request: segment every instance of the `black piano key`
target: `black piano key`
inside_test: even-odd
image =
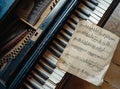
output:
[[[33,89],[38,89],[38,87],[37,87],[32,83],[28,80],[24,81]]]
[[[93,11],[95,10],[95,6],[87,2],[89,1],[86,1],[86,2],[84,1],[81,2]]]
[[[89,0],[90,2],[97,6],[98,5],[98,1],[96,0]]]
[[[64,32],[70,36],[72,36],[72,33],[66,29],[64,28],[62,28]]]
[[[77,11],[78,10],[84,14],[88,17],[91,15],[86,11],[82,9],[80,8],[82,7],[77,7]]]
[[[74,25],[70,24],[72,23],[66,22],[67,25],[74,30],[75,29]]]
[[[52,74],[53,72],[53,70],[48,67],[40,62],[37,63],[49,73]]]
[[[82,20],[86,20],[88,19],[84,17],[76,12],[72,13],[79,18],[84,19]]]
[[[34,72],[44,79],[45,80],[47,80],[49,77],[45,74],[35,68],[34,71]]]
[[[54,38],[55,41],[64,48],[66,47],[66,44],[62,41],[57,38]]]
[[[45,83],[44,81],[33,74],[32,73],[30,74],[33,79],[34,79],[42,85],[46,84]]]
[[[51,45],[57,50],[62,53],[63,51],[63,49],[56,44],[52,42],[52,44]]]
[[[67,40],[67,43],[70,39],[65,35],[60,32],[59,31],[59,35],[63,37],[66,42]]]
[[[43,57],[42,58],[44,61],[45,62],[54,69],[55,67],[56,69],[56,65],[54,64],[50,61]]]
[[[57,52],[51,48],[49,46],[48,50],[52,52],[55,56],[59,58],[61,55]]]
[[[69,16],[69,20],[73,22],[75,24],[79,23],[74,19],[70,17]]]

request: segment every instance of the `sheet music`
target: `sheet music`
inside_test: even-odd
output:
[[[112,60],[113,55],[118,43],[119,39],[119,37],[118,37],[112,33],[91,23],[86,21],[80,21],[78,24],[72,37],[60,58],[57,64],[57,66],[65,71],[70,73],[89,82],[98,86],[99,84],[100,86],[103,81],[103,78],[110,64],[111,58]]]

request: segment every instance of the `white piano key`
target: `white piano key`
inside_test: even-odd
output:
[[[50,86],[51,89],[55,89],[56,85],[57,84],[55,84],[50,80],[49,79],[44,83],[49,86]]]
[[[110,4],[111,4],[113,0],[103,0],[106,2]]]
[[[60,52],[55,48],[52,46],[51,47],[50,45],[49,50],[54,56],[59,57],[61,54],[61,52]]]
[[[79,15],[85,19],[88,19],[88,17],[82,13],[77,10],[74,11],[79,14]]]
[[[89,5],[94,8],[97,7],[95,5],[87,0],[82,0],[84,1]]]
[[[57,68],[57,67],[53,69],[48,65],[44,62],[42,61],[40,61],[40,62],[48,67],[54,71],[52,72],[54,72],[62,77],[64,76],[65,72],[62,70]]]
[[[56,42],[53,42],[52,40],[52,46],[56,49],[61,53],[63,52],[64,48]],[[69,35],[69,33],[67,33],[71,31],[65,32],[68,31],[64,29],[64,32]],[[71,32],[71,34],[72,34],[72,33]]]
[[[34,72],[32,72],[35,77],[36,75],[37,79],[42,80],[40,81],[44,83],[45,83],[45,80],[40,76],[36,73]],[[44,85],[39,82],[41,86],[42,86]],[[32,77],[32,76],[31,75],[31,77]],[[37,80],[36,81],[38,82]]]
[[[99,7],[104,10],[105,10],[109,7],[107,7],[101,3],[99,3],[98,6]]]
[[[58,36],[55,36],[55,41],[59,44],[64,48],[66,47],[66,43],[60,35],[56,35]]]
[[[95,18],[96,20],[100,21],[101,18],[95,14],[93,13],[89,13],[91,14],[88,19],[91,17]],[[86,9],[86,11],[87,11],[87,10]]]
[[[43,86],[39,84],[36,80],[31,77],[32,78],[27,80],[33,84],[33,85],[39,89],[45,89],[42,87]]]
[[[47,50],[43,56],[44,57],[47,59],[51,60],[50,61],[56,65],[57,61],[58,61],[56,57],[48,50]]]
[[[74,30],[70,28],[66,23],[63,27],[64,28],[70,32],[73,33],[74,31]]]
[[[49,79],[56,84],[60,82],[61,81],[59,80],[63,78],[58,78],[56,80],[55,74],[54,76],[53,74],[49,76]]]
[[[95,11],[97,11],[101,13],[102,14],[106,13],[104,12],[106,11],[100,8],[101,7],[96,7]]]
[[[45,81],[45,85],[43,85],[44,88],[47,89],[45,88],[50,89],[55,89],[56,85],[57,84],[55,84],[50,80],[49,79]]]
[[[67,34],[62,30],[60,32],[68,38],[70,39],[72,37]]]
[[[55,65],[56,65],[57,61],[53,60],[56,58],[53,59],[53,58],[49,56],[50,57],[46,57],[46,59],[50,61]]]
[[[54,49],[60,54],[61,54],[61,51],[65,49],[64,48],[55,42],[54,43],[53,41],[54,45],[49,46]],[[55,47],[55,45],[57,46],[59,47]],[[60,50],[60,51],[59,52],[59,50]]]
[[[44,85],[43,88],[46,89],[53,89],[51,87]]]
[[[58,39],[60,40],[66,44],[68,43],[65,41],[65,40],[61,35],[57,34],[56,38],[60,38]]]
[[[106,7],[109,7],[111,5],[103,0],[99,0],[97,1]]]
[[[72,18],[77,22],[79,22],[79,19],[73,14],[72,13],[71,18]]]
[[[45,83],[43,86],[44,89],[55,89],[56,86],[51,84],[47,79]]]
[[[53,81],[55,84],[59,83],[62,78],[62,77],[57,74],[54,72],[49,76],[49,79]]]
[[[66,21],[72,25],[72,26],[76,27],[76,24],[69,20]]]
[[[46,59],[55,65],[57,62],[56,63],[53,59],[46,57]]]
[[[51,65],[47,63],[43,60],[42,59],[42,63],[43,63],[51,69],[53,70],[55,68],[51,67]],[[48,60],[46,57],[45,59],[54,65],[51,60],[50,61],[48,57]]]
[[[56,73],[48,74],[50,73],[46,72],[42,67],[37,67],[37,69],[46,75],[50,77],[48,78],[55,83],[55,84],[59,82],[61,78],[59,75],[58,77]]]
[[[40,62],[48,67],[53,70],[55,69],[53,68],[48,64],[41,59]]]
[[[98,16],[102,18],[103,14],[96,10],[94,10],[93,13],[94,13]]]
[[[24,83],[24,87],[25,86],[30,89],[32,89],[32,87],[31,87],[26,83]]]
[[[101,17],[104,15],[95,9],[94,11],[91,10],[83,4],[82,3],[78,6],[82,7],[80,8],[83,9],[87,11],[87,12],[91,14],[92,13],[96,15],[101,18]],[[96,7],[97,7],[97,6],[96,5]]]
[[[64,50],[64,48],[58,43],[54,40],[53,39],[53,43],[60,47],[60,48]]]
[[[54,72],[55,72],[61,76],[62,78],[65,74],[65,71],[62,70],[56,67],[54,70]]]
[[[44,70],[41,66],[37,65],[34,67],[39,71],[40,71],[44,74],[48,76],[51,75],[49,73]]]
[[[44,87],[42,88],[48,89],[50,89],[53,88],[51,89],[55,88],[55,84],[48,79],[49,80],[44,80],[42,77],[35,73],[33,74],[39,79],[45,82],[45,84],[40,86]]]
[[[57,73],[53,72],[49,77],[49,79],[55,83],[56,84],[60,82],[63,76],[58,75]]]
[[[41,60],[40,61],[40,62],[48,67],[54,71],[52,72],[56,72],[55,73],[59,75],[57,76],[61,75],[59,76],[63,77],[65,73],[63,70],[57,68],[57,67],[54,69],[51,68],[51,67]]]
[[[91,12],[91,16],[98,20],[99,22],[101,18],[96,15],[92,13]]]
[[[100,12],[105,12],[103,10],[98,7],[96,5],[96,8],[98,8],[93,11],[91,10],[83,4],[80,4],[81,8],[85,10],[89,13],[93,15],[95,15],[101,18],[103,15],[104,14]],[[99,9],[101,10],[99,11],[98,12]]]
[[[88,20],[93,23],[96,24],[99,22],[99,21],[92,17],[91,18],[90,16]]]

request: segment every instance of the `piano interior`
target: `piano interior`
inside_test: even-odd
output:
[[[67,89],[65,85],[69,83],[67,82],[73,78],[74,78],[72,74],[67,73],[60,69],[56,67],[56,64],[70,39],[74,31],[79,20],[87,20],[101,27],[103,27],[109,18],[116,7],[119,3],[119,0],[12,0],[13,2],[10,6],[10,7],[6,9],[6,13],[5,14],[0,20],[0,89]],[[1,3],[0,6],[0,13],[2,13],[1,7]],[[79,88],[76,89],[80,89],[80,86]],[[74,82],[76,81],[71,81]]]

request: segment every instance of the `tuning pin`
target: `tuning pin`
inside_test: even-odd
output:
[[[53,2],[53,7],[55,7],[56,3]]]
[[[6,59],[7,62],[6,63],[9,61],[9,58]]]
[[[30,35],[29,35],[25,38],[26,42],[29,40]]]
[[[6,59],[4,57],[2,63],[7,63],[9,59]]]
[[[1,59],[0,62],[0,70],[2,66],[3,65],[3,61]]]
[[[30,31],[29,34],[31,35],[36,31]]]
[[[50,6],[50,10],[54,9],[52,8],[54,7]]]
[[[23,45],[21,45],[19,46],[20,50],[23,48]],[[23,44],[24,44],[24,43],[23,42]]]
[[[11,59],[15,59],[16,55],[15,54],[11,56]]]
[[[17,48],[16,47],[15,53],[18,53],[20,50]]]
[[[55,0],[55,3],[58,3],[58,0]]]
[[[50,6],[51,11],[54,7],[55,7],[59,0],[55,0],[53,3],[53,6]]]

